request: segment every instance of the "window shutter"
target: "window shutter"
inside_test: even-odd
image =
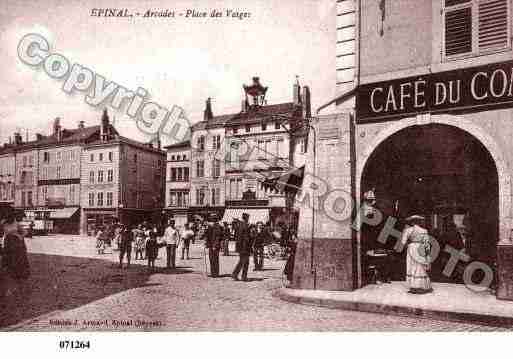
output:
[[[479,49],[488,49],[503,48],[508,46],[508,0],[488,0],[479,2],[479,13],[478,17],[479,21],[479,36],[478,41],[479,45]]]
[[[472,52],[472,12],[470,7],[466,7],[454,10],[447,10],[445,16],[445,55],[450,56]]]

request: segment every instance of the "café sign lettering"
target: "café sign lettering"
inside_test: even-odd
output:
[[[396,116],[411,115],[418,113],[433,112],[441,112],[471,108],[513,104],[513,61],[501,63],[405,78],[370,84],[361,85],[357,92],[357,109],[358,113],[357,122],[362,123]]]

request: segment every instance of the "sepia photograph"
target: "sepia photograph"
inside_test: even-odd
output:
[[[76,333],[272,333],[509,332],[513,327],[513,0],[202,0],[152,1],[4,0],[0,8],[0,77],[3,86],[0,95],[0,333],[57,333],[57,348],[66,351],[88,350],[92,343]]]

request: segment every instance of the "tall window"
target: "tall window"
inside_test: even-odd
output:
[[[72,185],[70,187],[70,203],[74,203],[75,201],[75,187],[76,186]]]
[[[61,178],[61,168],[59,165],[56,169],[56,178],[59,179]]]
[[[249,125],[245,125],[245,132],[249,133],[251,130],[251,126]]]
[[[30,207],[34,206],[33,205],[33,193],[32,191],[28,191],[27,194],[27,205]]]
[[[205,136],[202,135],[198,137],[197,142],[197,150],[200,151],[204,151],[205,147]]]
[[[177,168],[177,181],[181,182],[182,180],[183,182],[183,168]]]
[[[59,150],[56,155],[56,161],[61,161],[62,159],[62,154]]]
[[[90,162],[94,162],[94,154],[92,154],[94,153],[90,154]]]
[[[510,19],[508,15],[510,0],[444,0],[444,54],[446,58],[450,58],[468,55],[478,55],[510,48]]]
[[[113,170],[111,169],[108,170],[107,181],[109,182],[113,182]]]
[[[196,190],[196,204],[201,206],[205,204],[205,188],[203,187],[201,188]]]
[[[213,138],[213,149],[216,150],[220,148],[221,146],[221,136],[219,135],[215,135]]]
[[[103,161],[103,153],[100,153],[99,156],[99,161]]]
[[[213,164],[213,178],[219,178],[221,174],[221,167],[220,169],[221,161],[218,159],[214,159]]]
[[[111,192],[107,192],[106,197],[106,205],[108,206],[112,206],[113,204],[113,193]]]
[[[24,207],[26,206],[26,192],[21,192],[21,206]]]
[[[93,194],[92,192],[88,194],[88,204],[90,207],[94,207],[94,192]]]
[[[90,171],[89,177],[89,181],[90,183],[94,183],[95,181],[95,173],[94,171]]]
[[[172,207],[176,207],[177,205],[177,195],[176,191],[170,191],[170,201],[169,206]]]
[[[98,183],[99,183],[103,182],[104,178],[103,174],[104,176],[104,174],[102,170],[98,171]]]
[[[220,203],[220,188],[212,188],[211,193],[211,205],[219,205]]]
[[[204,160],[198,160],[196,163],[196,167],[197,177],[204,177]]]
[[[48,163],[49,163],[50,159],[50,157],[49,152],[44,152],[43,155],[43,162]]]
[[[113,152],[109,152],[108,154],[108,158],[111,163],[113,160]]]
[[[175,168],[171,168],[171,180],[172,182],[176,182],[177,178],[177,169]]]
[[[261,125],[261,127],[262,131],[266,131],[267,129],[267,123],[263,122]]]
[[[98,192],[97,195],[97,206],[103,206],[103,192]]]
[[[186,167],[184,169],[184,181],[187,182],[189,181],[189,169],[190,168]]]

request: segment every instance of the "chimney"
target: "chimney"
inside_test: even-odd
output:
[[[303,111],[303,118],[310,118],[311,116],[311,106],[310,91],[308,86],[303,87],[301,103]]]
[[[101,140],[104,141],[108,140],[109,130],[109,117],[107,111],[107,109],[105,108],[102,115],[100,127],[100,132]]]
[[[301,88],[299,82],[299,76],[296,76],[296,82],[293,86],[293,101],[294,105],[299,106],[301,103]]]
[[[56,117],[53,122],[53,134],[54,136],[58,136],[58,134],[61,128],[60,122],[60,118],[58,117]]]
[[[204,112],[204,120],[207,121],[211,120],[213,119],[213,115],[211,103],[211,99],[210,97],[206,99],[206,104]]]
[[[243,113],[247,112],[247,110],[249,106],[248,100],[247,97],[243,100],[242,99],[241,106],[241,112]]]
[[[84,129],[85,125],[85,123],[82,119],[80,122],[79,120],[78,128],[80,129]]]

